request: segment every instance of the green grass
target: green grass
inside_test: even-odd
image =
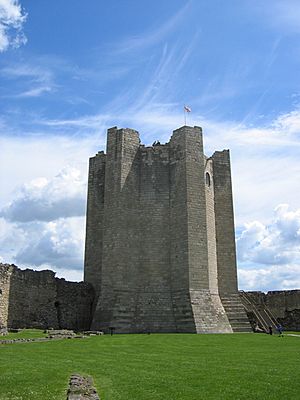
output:
[[[32,338],[38,338],[45,337],[48,335],[41,330],[37,329],[22,329],[20,332],[16,333],[8,333],[8,334],[4,336],[0,336],[0,340],[13,339],[20,339],[27,338],[25,339]]]
[[[0,345],[0,400],[65,400],[70,374],[76,372],[93,376],[95,384],[103,400],[158,400],[245,399],[249,400],[278,399],[298,399],[300,391],[300,338],[286,336],[282,338],[261,334],[196,335],[188,334],[152,335],[121,335],[93,337],[85,339],[78,339],[43,342],[19,343],[7,345]]]

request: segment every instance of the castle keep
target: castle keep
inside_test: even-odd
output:
[[[115,127],[108,130],[106,154],[100,152],[90,159],[89,176],[84,280],[94,286],[96,297],[91,328],[107,331],[112,327],[118,332],[195,332],[200,333],[217,332],[250,331],[250,325],[238,294],[229,150],[217,151],[210,157],[206,157],[203,152],[202,131],[200,127],[184,126],[174,131],[169,143],[147,147],[142,145],[137,131],[130,129],[119,129]]]
[[[17,266],[0,263],[0,334],[11,328],[60,328],[81,331],[92,329],[108,331],[113,327],[117,333],[128,332],[191,332],[198,333],[251,331],[250,322],[254,330],[258,328],[267,332],[279,322],[288,330],[300,330],[300,290],[263,292],[238,292],[237,285],[230,163],[228,150],[218,151],[210,157],[206,157],[203,152],[201,128],[184,126],[174,132],[169,143],[147,147],[140,144],[138,132],[133,130],[112,128],[108,130],[107,153],[100,152],[90,160],[88,195],[85,267],[85,282],[75,283],[56,278],[53,271],[20,270]]]

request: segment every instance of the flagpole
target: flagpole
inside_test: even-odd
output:
[[[184,121],[186,127],[186,113],[190,113],[191,112],[191,108],[188,106],[184,105],[183,112],[184,110]]]

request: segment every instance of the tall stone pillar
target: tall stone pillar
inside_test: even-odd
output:
[[[100,152],[94,157],[90,158],[89,166],[88,189],[87,210],[86,233],[85,258],[84,273],[84,281],[93,284],[95,291],[95,303],[100,295],[102,271],[103,236],[104,201],[105,177],[105,172],[106,156],[104,152]]]
[[[233,293],[237,293],[237,280],[236,257],[233,210],[232,187],[231,180],[230,159],[228,150],[214,152],[212,157],[213,163],[213,179],[214,191],[215,213],[216,233],[217,253],[218,275],[218,280],[219,292],[221,295]]]
[[[100,295],[91,328],[108,330],[110,326],[120,331],[130,331],[135,311],[136,287],[138,283],[139,259],[139,232],[136,228],[138,222],[139,166],[137,157],[140,143],[138,132],[130,129],[122,129],[112,128],[108,130],[105,176],[103,234],[101,285]]]
[[[213,174],[215,215],[216,237],[217,263],[218,281],[218,287],[221,300],[232,328],[234,332],[244,332],[251,331],[251,327],[238,293],[236,255],[234,225],[233,202],[232,193],[231,174],[229,150],[225,150],[215,152],[212,157],[213,165]]]
[[[203,332],[231,332],[231,328],[222,305],[218,296],[213,298],[209,286],[208,253],[207,219],[206,210],[205,175],[205,159],[203,151],[202,132],[200,127],[188,127],[184,126],[174,132],[170,142],[170,149],[172,156],[170,156],[171,168],[171,184],[170,207],[172,244],[171,257],[173,282],[173,299],[178,331],[192,330],[198,333]]]

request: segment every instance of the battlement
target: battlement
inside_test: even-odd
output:
[[[166,148],[169,148],[176,139],[189,137],[189,136],[202,138],[202,128],[197,126],[192,127],[188,126],[183,126],[173,131],[169,142],[163,144],[159,142],[150,146],[146,146],[142,144],[140,139],[139,132],[133,129],[127,128],[119,128],[116,126],[108,129],[106,152],[106,154],[102,151],[100,151],[92,158],[97,157],[102,157],[109,153],[112,149],[119,151],[122,155],[122,149],[127,147],[131,147],[132,145],[137,146],[137,150],[144,152],[150,151],[150,149],[155,150]]]
[[[177,136],[188,135],[197,135],[202,136],[202,128],[198,126],[190,127],[192,126],[183,125],[185,126],[180,127],[173,131],[173,133],[171,137],[171,139],[177,137]]]

